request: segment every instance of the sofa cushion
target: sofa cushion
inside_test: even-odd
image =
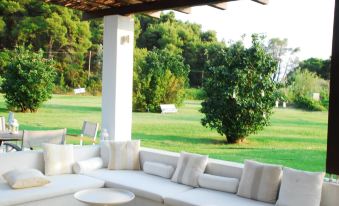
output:
[[[14,189],[19,189],[42,186],[47,184],[50,182],[49,179],[42,174],[41,171],[34,169],[15,169],[13,170],[8,172],[3,175],[4,178],[8,184],[9,185]]]
[[[177,165],[176,169],[173,175],[171,181],[195,187],[198,187],[198,180],[199,176],[203,174],[205,170],[207,164],[208,158],[208,156],[183,152],[181,152]]]
[[[154,175],[169,179],[170,178],[171,178],[174,172],[174,168],[173,166],[160,163],[154,162],[146,161],[143,166],[143,171],[148,174]]]
[[[36,201],[64,195],[72,194],[76,192],[84,189],[95,188],[99,188],[104,186],[104,182],[100,180],[92,178],[87,176],[71,174],[65,174],[67,175],[51,176],[47,178],[51,181],[51,183],[41,187],[30,188],[15,190],[10,187],[7,183],[0,182],[0,205],[3,206],[13,205]]]
[[[245,198],[240,197],[234,194],[217,191],[206,189],[200,188],[190,190],[182,193],[171,196],[165,197],[164,201],[166,205],[173,206],[196,206],[200,205],[209,206],[272,206],[272,204],[257,201]]]
[[[192,187],[182,185],[172,182],[168,179],[152,175],[147,174],[142,171],[118,170],[101,169],[87,173],[87,175],[100,179],[105,181],[105,185],[106,187],[126,189],[132,192],[137,196],[163,203],[162,202],[164,197],[177,194],[192,189]]]
[[[279,188],[281,180],[282,172],[282,166],[261,163],[254,161],[246,160],[244,168],[240,182],[238,191],[237,195],[247,198],[270,203],[276,203]]]
[[[307,172],[288,168],[284,168],[282,181],[279,194],[279,198],[276,205],[279,206],[289,206],[300,205],[315,206],[319,206],[321,201],[321,197],[323,182],[323,180],[325,173],[321,172]]]
[[[235,194],[237,191],[239,183],[239,180],[235,178],[230,178],[226,177],[218,176],[207,174],[202,174],[204,175],[200,175],[198,180],[200,188],[205,188],[214,190],[226,192],[233,193]]]
[[[74,163],[74,156],[73,145],[68,145],[48,144],[43,144],[43,152],[45,164],[45,175],[51,176],[53,175],[72,174],[72,166]]]
[[[119,142],[119,141],[110,142],[110,156],[109,160],[108,169],[113,170],[140,170],[139,152],[140,148],[140,140],[133,140],[131,141],[123,141]]]

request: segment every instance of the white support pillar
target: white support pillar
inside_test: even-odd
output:
[[[132,100],[133,78],[133,59],[134,37],[134,20],[130,17],[115,15],[104,17],[103,63],[102,86],[102,129],[107,129],[110,139],[117,141],[131,140],[132,116]]]

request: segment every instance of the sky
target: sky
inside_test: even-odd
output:
[[[289,47],[294,48],[301,48],[298,57],[302,60],[312,57],[326,59],[331,56],[333,26],[334,6],[335,0],[270,0],[269,5],[262,5],[250,0],[241,0],[228,3],[228,7],[225,11],[206,6],[194,7],[189,15],[176,12],[177,18],[184,21],[201,24],[204,30],[216,30],[218,39],[227,42],[240,40],[242,35],[246,34],[245,42],[249,44],[251,34],[256,33],[265,34],[267,39],[274,38],[287,38],[289,43]]]

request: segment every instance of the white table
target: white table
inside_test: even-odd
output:
[[[131,201],[135,198],[135,195],[131,192],[126,190],[111,188],[99,188],[95,189],[89,189],[80,191],[74,194],[74,198],[81,202],[94,206],[108,206],[121,205],[127,203]]]

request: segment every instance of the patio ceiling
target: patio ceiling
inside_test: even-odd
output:
[[[227,2],[234,1],[236,0],[45,0],[43,1],[79,10],[84,11],[84,20],[103,17],[109,15],[128,15],[136,13],[144,13],[151,16],[155,16],[159,15],[159,11],[170,9],[185,13],[191,13],[191,6],[196,6],[207,5],[219,9],[225,10]],[[261,4],[267,4],[269,0],[251,0]]]

